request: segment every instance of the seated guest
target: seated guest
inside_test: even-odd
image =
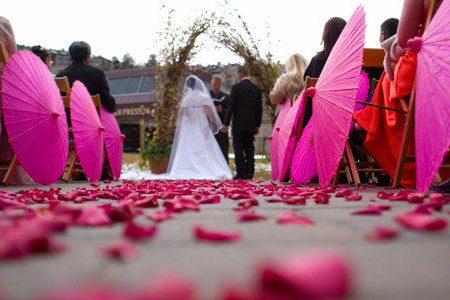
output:
[[[400,100],[408,97],[411,92],[415,75],[416,53],[404,49],[407,40],[417,35],[422,35],[429,1],[405,0],[402,12],[402,16],[398,26],[398,37],[394,36],[383,41],[382,45],[386,52],[385,59],[385,69],[375,90],[371,103],[402,110]],[[392,177],[394,176],[399,155],[406,120],[405,115],[396,112],[375,107],[369,106],[354,114],[354,119],[367,133],[364,145],[384,170]],[[415,187],[415,163],[405,163],[401,180],[401,185]],[[414,146],[409,145],[408,155],[412,155]]]
[[[14,54],[17,51],[14,33],[11,25],[9,21],[5,18],[0,16],[0,40],[4,42],[7,51],[10,56]],[[14,157],[14,152],[8,139],[6,130],[1,130],[0,141],[0,161],[5,163],[9,163]],[[25,184],[32,183],[32,179],[28,175],[21,165],[17,166],[17,167],[12,180],[12,184]],[[0,62],[0,79],[2,74],[3,66]],[[3,119],[1,120],[2,124],[1,125],[3,129],[5,128]],[[0,93],[0,109],[2,102]],[[0,90],[1,88],[1,79],[0,81]],[[4,176],[4,173],[1,173],[1,176]]]
[[[51,59],[51,56],[49,51],[39,45],[31,47],[31,51],[43,61],[48,67],[50,69],[53,63]]]
[[[381,46],[384,42],[392,37],[396,35],[398,26],[399,20],[395,18],[389,18],[382,23],[380,27],[380,31],[379,40]],[[363,69],[368,75],[370,80],[371,78],[379,79],[384,69],[383,67],[363,67]]]
[[[71,87],[75,80],[81,81],[86,87],[91,95],[100,94],[101,104],[108,112],[116,112],[116,105],[114,97],[110,93],[109,86],[105,74],[102,70],[89,65],[91,58],[91,48],[86,42],[80,41],[74,41],[69,48],[69,53],[71,57],[72,64],[60,72],[55,76],[60,77],[67,76]]]
[[[319,52],[313,57],[306,70],[304,74],[304,78],[308,77],[317,78],[319,77],[332,50],[340,35],[346,24],[346,22],[343,18],[335,17],[327,21],[324,27],[322,38],[323,50]],[[304,118],[303,127],[305,127],[312,115],[312,101],[310,97],[308,97],[306,103],[306,109]]]
[[[270,100],[272,104],[277,105],[284,103],[285,100],[295,101],[295,99],[303,89],[304,82],[303,77],[305,71],[307,66],[307,60],[300,54],[296,53],[289,57],[285,64],[285,70],[283,74],[278,78],[270,94]]]

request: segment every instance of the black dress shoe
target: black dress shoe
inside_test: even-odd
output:
[[[246,178],[246,176],[236,174],[233,178],[233,180],[247,179]]]
[[[445,193],[450,193],[450,178],[445,181],[440,183],[434,184],[431,185],[430,189],[431,189],[438,192]]]

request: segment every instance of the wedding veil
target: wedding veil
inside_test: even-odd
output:
[[[198,130],[202,130],[208,127],[214,135],[218,133],[222,125],[222,124],[211,97],[208,89],[204,83],[198,77],[191,75],[186,78],[183,89],[183,93],[177,117],[175,134],[171,154],[169,166],[169,170],[170,172],[178,148],[181,137],[180,135],[183,131]],[[196,141],[191,141],[192,143],[196,143]]]

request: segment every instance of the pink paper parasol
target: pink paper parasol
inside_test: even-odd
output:
[[[279,179],[283,180],[286,175],[288,169],[291,162],[292,157],[297,141],[296,131],[302,109],[303,102],[303,92],[302,92],[287,113],[280,127],[278,141],[279,146],[278,149],[278,155],[277,159],[278,161]]]
[[[125,136],[121,134],[119,126],[113,113],[108,112],[102,107],[100,110],[100,116],[102,125],[105,129],[104,136],[104,140],[107,154],[113,175],[114,179],[116,180],[120,179],[121,171],[123,155],[123,141]]]
[[[100,122],[100,119],[96,110],[95,106],[89,93],[85,86],[79,81],[75,81],[71,91],[71,102],[70,107],[73,132],[77,153],[84,172],[90,181],[96,181],[100,179],[104,160],[104,145],[103,141],[104,129]]]
[[[450,89],[449,85],[450,79],[450,18],[450,1],[443,1],[440,7],[425,32],[422,38],[416,38],[408,41],[408,46],[417,53],[415,121],[416,184],[420,193],[427,190],[440,167],[450,147]]]
[[[68,127],[63,103],[57,86],[49,70],[36,55],[29,51],[18,51],[10,58],[4,68],[2,79],[2,91],[3,115],[10,142],[18,160],[23,167],[33,180],[41,184],[49,184],[58,180],[66,165],[68,154]]]
[[[269,137],[270,143],[270,158],[271,166],[272,180],[280,180],[280,173],[278,160],[279,146],[279,134],[280,128],[288,112],[292,105],[289,99],[282,104],[281,109],[277,117],[271,136]]]
[[[307,89],[307,95],[313,97],[313,115],[311,119],[313,128],[313,138],[320,186],[324,187],[328,185],[335,173],[342,156],[348,136],[355,104],[355,97],[359,86],[361,66],[362,66],[365,29],[365,14],[363,9],[360,5],[351,17],[333,48],[315,87]]]
[[[291,177],[292,181],[296,184],[301,184],[306,182],[310,180],[317,175],[317,170],[313,138],[312,122],[308,122],[307,126],[303,130],[302,135],[296,146],[294,154],[292,159],[291,170]]]

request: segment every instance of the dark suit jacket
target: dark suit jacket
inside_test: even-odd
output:
[[[232,132],[255,132],[256,128],[261,126],[262,116],[262,95],[260,89],[248,79],[245,79],[232,86],[231,92],[230,94],[228,111],[225,118],[224,125],[229,126],[232,118]]]
[[[224,122],[228,108],[228,95],[225,93],[221,91],[216,92],[212,90],[209,91],[215,106],[220,105],[222,106],[222,110],[219,112],[218,110],[218,114],[222,123]],[[222,102],[218,100],[222,100],[221,99],[223,98]]]
[[[102,106],[109,112],[116,112],[116,105],[114,97],[110,93],[109,86],[105,74],[102,70],[89,65],[77,63],[74,62],[69,66],[63,70],[62,70],[55,76],[60,77],[67,76],[71,87],[76,80],[81,81],[86,87],[91,95],[99,94],[100,96]]]

